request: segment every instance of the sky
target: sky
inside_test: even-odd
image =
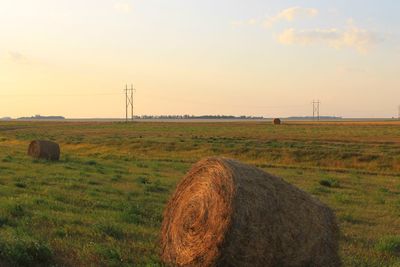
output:
[[[71,118],[120,118],[125,116],[124,84],[134,84],[136,91],[134,98],[136,115],[186,114],[195,115],[213,114],[279,117],[312,115],[312,100],[321,100],[321,115],[331,116],[379,118],[397,116],[400,103],[400,1],[386,0],[288,1],[246,0],[70,0],[0,0],[0,117],[10,116],[59,115]]]

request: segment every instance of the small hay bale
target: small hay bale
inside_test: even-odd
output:
[[[49,141],[37,140],[30,142],[30,144],[28,150],[28,155],[34,157],[32,158],[40,159],[44,159],[49,160],[58,161],[60,157],[60,147],[57,143]]]
[[[219,158],[209,158],[196,163],[178,186],[164,213],[161,236],[161,258],[167,265],[176,266],[258,266],[262,267],[277,266],[315,266],[334,267],[342,265],[338,254],[338,228],[335,216],[332,210],[311,196],[281,179],[256,168],[229,159]]]
[[[276,125],[281,125],[282,121],[281,123],[281,119],[277,118],[276,117],[273,121],[273,124]]]

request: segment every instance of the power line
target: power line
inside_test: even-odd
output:
[[[156,94],[146,93],[145,95],[141,95],[141,98],[146,99],[152,100],[156,99],[161,100],[165,102],[172,103],[182,103],[182,102],[186,103],[202,105],[213,106],[221,105],[221,102],[216,101],[214,102],[206,101],[202,101],[197,99],[189,98],[183,98],[179,96],[175,97],[171,97],[158,94]],[[277,109],[282,108],[280,109],[299,108],[304,108],[308,106],[308,104],[286,105],[275,105],[271,106],[267,105],[256,105],[231,104],[230,102],[226,102],[225,106],[235,108],[248,108],[248,107],[260,109]]]
[[[119,93],[90,93],[86,94],[0,94],[0,97],[23,97],[21,96],[28,97],[59,97],[78,96],[105,96],[118,95],[122,95]]]

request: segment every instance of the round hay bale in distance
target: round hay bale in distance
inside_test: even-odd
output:
[[[28,155],[34,157],[32,158],[50,160],[56,161],[59,160],[60,156],[60,147],[57,143],[50,141],[39,140],[35,140],[30,143],[28,150]]]
[[[276,118],[273,120],[273,124],[276,125],[281,125],[282,121],[280,120],[282,119]]]
[[[209,158],[196,163],[178,186],[164,212],[161,236],[161,258],[167,265],[178,266],[291,266],[301,267],[312,266],[336,267],[341,265],[338,253],[338,228],[335,216],[331,209],[306,193],[277,177],[258,169],[233,160],[222,158]]]

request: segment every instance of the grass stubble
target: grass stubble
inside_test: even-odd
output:
[[[276,126],[261,122],[187,123],[138,122],[130,124],[114,123],[0,122],[0,266],[160,266],[158,242],[163,210],[176,185],[193,163],[206,156],[224,156],[252,164],[278,176],[312,194],[333,208],[338,218],[341,231],[340,252],[344,266],[400,266],[400,124],[395,122],[381,123],[352,122],[334,123],[292,123]],[[49,139],[61,144],[62,153],[60,162],[48,162],[29,158],[25,153],[29,142],[35,139]]]

